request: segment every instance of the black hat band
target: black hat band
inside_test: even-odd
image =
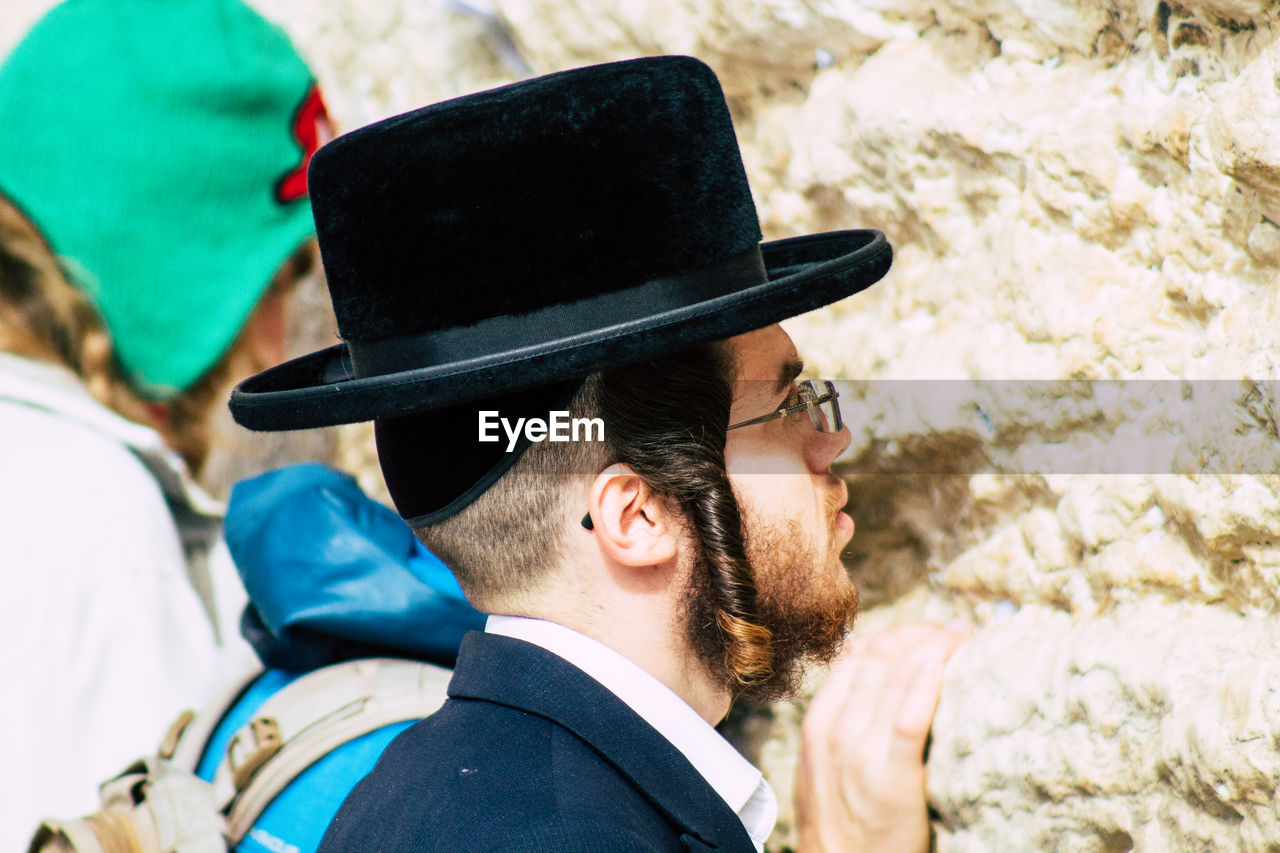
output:
[[[649,321],[665,312],[678,310],[768,281],[768,276],[758,244],[711,266],[679,275],[653,279],[632,287],[602,293],[567,303],[550,305],[519,315],[495,315],[465,327],[440,329],[419,334],[346,342],[355,376],[361,378],[390,374],[433,364],[443,364],[492,355],[498,341],[507,353],[519,357],[521,347],[542,352],[550,341],[566,341],[580,335],[598,335],[602,329],[639,321]]]

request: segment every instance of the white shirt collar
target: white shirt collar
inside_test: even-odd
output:
[[[762,851],[765,840],[772,831],[778,812],[776,795],[759,770],[749,763],[705,720],[670,688],[623,655],[596,640],[564,626],[544,620],[491,614],[487,619],[486,632],[516,638],[542,647],[577,667],[618,697],[676,747],[741,819],[757,850]]]

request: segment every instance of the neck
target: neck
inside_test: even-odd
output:
[[[672,690],[712,726],[718,723],[728,711],[731,701],[730,693],[711,678],[688,642],[685,626],[664,596],[639,595],[623,590],[587,590],[580,586],[575,590],[550,589],[537,604],[512,613],[544,619],[575,630],[607,646],[632,661]]]
[[[714,682],[685,639],[684,625],[669,625],[657,630],[644,620],[628,619],[621,614],[615,614],[592,625],[569,626],[615,650],[644,669],[678,695],[711,725],[717,724],[729,710],[731,698],[728,692]]]

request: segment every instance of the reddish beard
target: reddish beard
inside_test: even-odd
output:
[[[771,671],[768,677],[744,687],[727,669],[724,640],[716,622],[716,599],[701,559],[697,561],[691,575],[687,628],[692,646],[712,675],[736,697],[757,703],[795,697],[807,665],[828,663],[837,655],[857,613],[858,591],[842,566],[832,567],[831,562],[839,562],[838,554],[822,554],[814,543],[806,539],[797,521],[768,522],[743,507],[743,527],[747,558],[754,572],[760,625],[770,632]],[[831,514],[832,535],[836,508]],[[832,580],[833,569],[842,573]]]

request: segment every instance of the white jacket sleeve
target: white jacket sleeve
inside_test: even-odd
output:
[[[0,850],[22,849],[37,820],[45,816],[75,816],[97,808],[97,785],[139,755],[155,750],[168,724],[183,708],[201,705],[220,689],[222,677],[212,626],[187,577],[184,555],[165,500],[151,475],[131,452],[101,435],[35,410],[0,406],[0,557],[8,592],[0,601],[0,678],[8,696],[0,730],[0,764],[15,784],[0,801]]]

